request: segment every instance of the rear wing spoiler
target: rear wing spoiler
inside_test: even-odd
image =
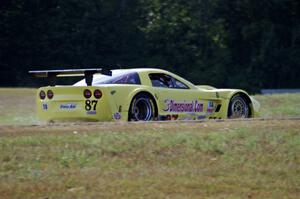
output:
[[[107,69],[99,68],[93,68],[91,69],[75,69],[55,70],[45,70],[33,71],[29,71],[29,75],[30,73],[33,77],[40,78],[48,78],[50,86],[55,86],[56,84],[56,78],[59,77],[66,77],[83,76],[85,77],[85,81],[88,87],[92,85],[93,77],[94,74],[99,73],[104,75],[111,76],[112,75],[112,71]]]

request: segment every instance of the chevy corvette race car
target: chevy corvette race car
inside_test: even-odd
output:
[[[49,86],[39,88],[37,92],[37,112],[40,119],[50,121],[60,120],[75,121],[139,121],[162,120],[195,120],[206,119],[243,118],[255,117],[258,113],[260,105],[254,98],[248,95],[245,91],[237,89],[219,89],[205,85],[201,85],[197,86],[182,78],[168,71],[157,69],[143,68],[145,69],[120,69],[116,70],[94,69],[57,70],[37,71],[28,71],[34,76],[48,78],[50,82]],[[57,77],[66,76],[78,76],[78,75],[86,77],[73,85],[65,86],[59,86],[55,83]]]

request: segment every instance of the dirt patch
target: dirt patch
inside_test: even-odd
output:
[[[294,127],[300,126],[300,117],[294,117],[292,118],[257,118],[247,119],[225,120],[214,120],[192,121],[177,121],[165,122],[167,121],[159,122],[78,122],[74,123],[70,122],[45,124],[37,125],[0,125],[0,136],[15,135],[22,133],[31,134],[47,132],[58,133],[63,133],[67,132],[71,133],[75,133],[79,131],[84,132],[125,132],[129,133],[135,131],[145,131],[149,130],[160,131],[165,131],[165,130],[178,132],[183,130],[185,131],[190,130],[201,129],[206,131],[209,130],[214,131],[212,130],[226,129],[227,127],[236,128],[246,126],[260,127],[263,126],[272,126],[283,127],[287,126]]]

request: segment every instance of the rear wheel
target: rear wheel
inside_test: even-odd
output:
[[[154,119],[155,113],[155,107],[153,99],[148,95],[144,93],[142,93],[137,95],[136,95],[132,101],[131,104],[129,112],[129,121],[150,121]]]
[[[246,101],[245,98],[239,95],[234,95],[230,101],[228,111],[228,118],[232,119],[239,118],[249,118],[250,114],[249,110],[249,106]]]

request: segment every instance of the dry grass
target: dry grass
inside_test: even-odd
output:
[[[80,125],[30,126],[23,127],[13,126],[0,127],[1,134],[0,149],[1,158],[0,175],[0,194],[2,198],[121,198],[203,198],[297,198],[300,193],[300,154],[300,123],[296,120],[267,120],[265,121],[238,121],[224,122],[184,123],[120,124],[106,123],[87,126]]]

